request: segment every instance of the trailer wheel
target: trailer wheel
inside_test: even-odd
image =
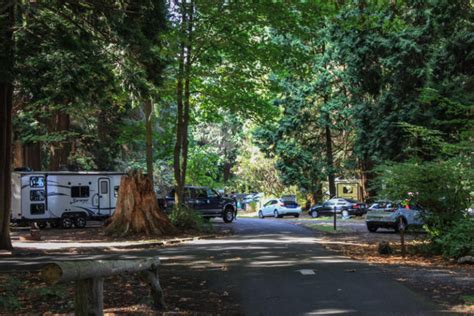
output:
[[[58,221],[49,221],[49,224],[51,228],[56,228],[60,227],[60,222]]]
[[[47,222],[36,222],[36,223],[38,227],[39,228],[41,229],[45,229],[47,226]]]
[[[62,228],[68,229],[72,227],[73,223],[72,219],[69,217],[63,217],[62,219],[61,217],[60,223]]]
[[[76,228],[85,228],[87,223],[87,221],[85,217],[83,216],[78,216],[80,217],[76,217],[74,221],[74,224]]]

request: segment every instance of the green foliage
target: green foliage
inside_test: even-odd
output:
[[[194,146],[190,148],[188,159],[187,177],[186,178],[188,183],[192,185],[205,186],[212,187],[216,187],[221,173],[220,162],[221,164],[220,157],[215,153],[214,153],[206,146],[204,147]]]
[[[200,214],[193,210],[185,206],[176,207],[175,205],[169,217],[173,225],[179,229],[185,231],[192,230],[190,231],[207,232],[212,232],[212,227],[209,222],[209,221],[200,216]]]
[[[377,171],[379,176],[377,183],[381,197],[396,200],[410,199],[412,203],[418,204],[426,211],[422,213],[425,223],[425,228],[432,243],[433,249],[442,252],[445,256],[457,255],[466,251],[463,233],[456,240],[451,233],[455,230],[459,231],[466,228],[466,234],[470,234],[472,222],[465,218],[465,211],[473,204],[474,178],[472,162],[454,158],[447,160],[439,160],[419,162],[411,162],[386,164],[378,167]],[[457,248],[451,243],[456,241],[463,241]],[[447,251],[451,245],[453,252]],[[471,224],[464,224],[467,220]]]
[[[68,295],[67,289],[65,286],[61,285],[55,285],[53,286],[29,289],[29,292],[36,298],[34,299],[49,300],[55,300],[53,299],[61,300],[65,299]]]
[[[13,277],[9,277],[6,282],[4,286],[6,290],[4,295],[0,296],[0,310],[9,311],[14,311],[20,309],[21,305],[17,297],[17,293],[19,289],[22,285],[21,281]]]
[[[452,257],[457,258],[469,255],[474,257],[474,217],[465,217],[456,222],[444,235],[440,236],[436,239],[436,244],[440,249],[443,256],[448,257]]]
[[[236,177],[233,182],[234,183],[229,184],[233,191],[242,192],[249,192],[253,191],[258,192],[262,192],[269,195],[278,196],[284,191],[285,187],[281,182],[277,169],[275,167],[275,159],[265,157],[265,156],[256,146],[252,145],[249,139],[245,139],[243,143],[242,147],[236,161],[233,171]]]

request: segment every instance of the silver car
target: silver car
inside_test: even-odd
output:
[[[393,229],[397,232],[405,229],[410,226],[422,226],[424,223],[421,216],[421,208],[414,206],[408,206],[410,207],[403,206],[398,203],[394,203],[387,201],[378,201],[370,206],[366,218],[367,229],[371,232],[376,232],[378,228],[386,228]]]

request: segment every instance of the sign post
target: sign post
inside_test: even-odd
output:
[[[333,226],[335,231],[336,229],[336,206],[334,206],[333,211],[334,215],[333,213],[334,217],[334,221]]]

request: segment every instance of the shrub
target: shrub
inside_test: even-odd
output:
[[[446,257],[452,257],[457,258],[470,255],[474,257],[474,218],[469,217],[455,223],[455,225],[445,235],[440,237],[435,240],[436,246],[439,246],[442,254]]]
[[[209,221],[203,218],[200,214],[193,210],[185,206],[179,207],[175,206],[172,211],[169,217],[173,225],[179,229],[184,230],[195,230],[197,231],[208,232],[212,230],[212,226],[210,225]]]
[[[384,165],[377,169],[378,175],[377,182],[378,190],[383,198],[388,198],[394,200],[404,200],[408,198],[410,203],[419,204],[426,212],[422,213],[425,223],[425,228],[432,243],[432,249],[449,256],[455,256],[466,251],[465,247],[461,245],[454,250],[448,252],[446,247],[454,240],[462,241],[466,238],[459,236],[459,240],[451,233],[456,228],[460,234],[463,229],[467,229],[470,224],[466,224],[465,211],[472,203],[473,173],[470,163],[462,160],[453,158],[453,159],[416,162],[393,163]],[[466,222],[471,223],[471,219]]]

